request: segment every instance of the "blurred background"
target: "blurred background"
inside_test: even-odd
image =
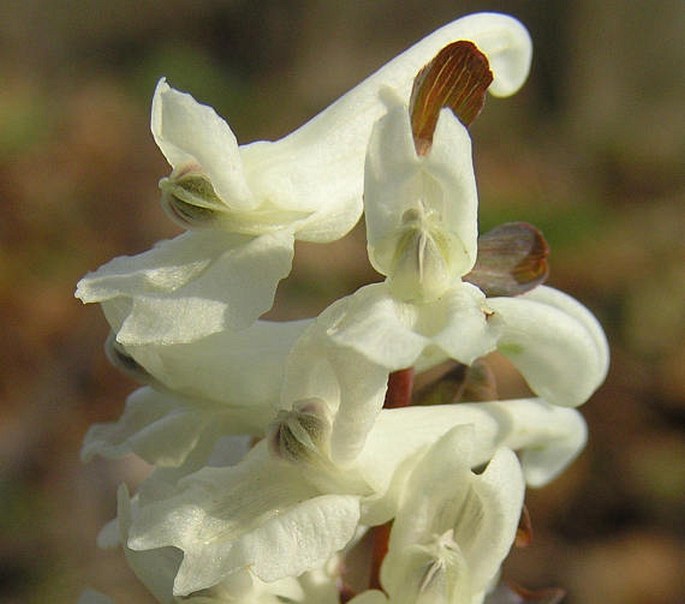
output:
[[[226,117],[241,142],[284,136],[408,45],[455,17],[479,10],[499,10],[517,16],[529,27],[536,47],[531,77],[522,92],[508,100],[490,99],[472,130],[484,230],[507,220],[528,220],[542,229],[552,247],[550,283],[573,294],[598,314],[612,343],[612,368],[606,384],[582,409],[591,429],[589,447],[568,472],[549,487],[527,494],[535,532],[533,545],[512,555],[504,575],[528,587],[565,586],[568,604],[681,604],[685,602],[685,165],[685,3],[680,0],[643,1],[539,0],[496,2],[446,0],[252,1],[142,0],[27,0],[0,5],[0,317],[0,603],[74,602],[85,585],[95,587],[128,604],[149,601],[117,552],[98,551],[94,541],[99,528],[114,515],[117,483],[137,483],[148,471],[140,461],[79,463],[80,440],[91,422],[115,420],[134,384],[108,366],[101,348],[108,329],[97,307],[84,307],[71,296],[78,277],[116,255],[137,253],[178,231],[159,209],[157,180],[169,172],[148,131],[149,105],[156,81],[162,75]],[[298,247],[294,272],[279,291],[274,318],[308,316],[376,276],[367,264],[362,227],[332,246]]]

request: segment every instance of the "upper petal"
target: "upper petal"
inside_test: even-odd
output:
[[[364,205],[370,259],[376,270],[390,277],[397,256],[402,250],[398,249],[401,233],[412,226],[423,229],[442,245],[440,250],[447,268],[453,278],[460,276],[470,270],[476,258],[477,224],[477,193],[471,153],[471,140],[465,128],[448,108],[440,114],[430,151],[423,157],[416,156],[406,105],[390,98],[388,113],[373,127],[365,169]],[[407,222],[409,216],[416,216],[416,226]]]
[[[334,304],[322,313],[318,322],[314,322],[293,347],[288,359],[280,407],[288,410],[297,401],[314,398],[325,402],[333,419],[331,432],[330,453],[334,461],[343,465],[352,461],[359,452],[383,404],[388,376],[387,368],[370,360],[352,348],[339,346],[325,335],[330,322],[334,320],[340,304]]]
[[[247,434],[262,435],[271,418],[271,406],[255,404],[231,405],[211,404],[191,400],[147,387],[137,390],[128,397],[123,413],[117,421],[92,425],[85,436],[81,456],[84,461],[89,461],[95,454],[108,458],[119,458],[133,452],[149,463],[162,467],[178,467],[190,460],[191,453],[194,467],[206,461],[220,437],[230,434]]]
[[[242,162],[236,138],[228,125],[211,107],[199,103],[189,94],[180,92],[170,87],[163,77],[158,83],[153,97],[151,121],[151,129],[156,142],[169,163],[176,170],[181,170],[185,167],[198,167],[209,177],[216,192],[229,208],[242,209],[251,209],[257,206],[257,201],[252,194],[245,179]]]
[[[498,449],[485,471],[477,475],[472,472],[475,438],[474,426],[458,425],[449,431],[432,445],[413,470],[392,530],[388,553],[382,569],[382,580],[391,595],[407,588],[407,577],[413,574],[415,579],[414,589],[425,598],[430,592],[445,599],[436,601],[452,602],[457,595],[465,602],[472,602],[471,598],[482,593],[499,570],[501,564],[512,544],[523,504],[524,483],[517,457],[508,449]],[[412,569],[413,561],[409,553],[414,546],[420,546],[437,557],[433,561],[434,574],[427,575],[425,565]]]
[[[387,493],[391,482],[401,477],[393,475],[400,462],[429,445],[458,425],[472,425],[474,430],[473,451],[470,462],[473,467],[486,463],[500,446],[520,451],[524,475],[531,486],[541,487],[558,475],[579,453],[585,444],[587,431],[582,416],[575,410],[552,405],[539,399],[519,399],[482,403],[462,403],[450,405],[411,407],[382,410],[370,432],[363,450],[356,461],[358,467],[362,468],[364,480],[378,493]],[[373,519],[383,523],[388,517],[376,517],[376,512],[383,512],[369,507],[364,514],[373,513]],[[379,502],[393,507],[392,501]],[[397,497],[398,492],[390,492],[390,497]]]
[[[327,316],[327,335],[338,345],[351,348],[374,363],[393,371],[412,366],[423,356],[435,354],[443,359],[447,355],[462,363],[468,364],[494,349],[499,327],[488,322],[488,312],[483,294],[475,287],[466,283],[458,283],[435,302],[419,304],[406,303],[395,300],[389,293],[386,284],[376,284],[364,287],[335,305],[336,312]]]
[[[239,331],[225,330],[188,343],[165,345],[130,346],[125,350],[151,375],[171,390],[188,396],[217,402],[226,407],[232,406],[254,408],[267,412],[279,399],[286,359],[292,346],[311,322],[310,320],[287,322],[258,321],[249,328]]]

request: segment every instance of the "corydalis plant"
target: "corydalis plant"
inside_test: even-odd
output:
[[[119,491],[117,520],[102,531],[100,544],[121,544],[131,567],[159,602],[361,604],[498,604],[560,598],[559,591],[535,594],[499,583],[501,564],[512,545],[531,541],[523,503],[525,486],[544,486],[564,469],[585,445],[586,425],[576,410],[603,380],[608,361],[606,340],[593,315],[572,298],[545,286],[548,250],[542,234],[529,224],[510,223],[478,237],[477,196],[468,127],[482,109],[488,89],[503,96],[515,92],[529,71],[530,43],[524,27],[504,15],[479,14],[454,22],[419,43],[305,126],[282,141],[239,147],[228,126],[209,108],[160,81],[153,102],[152,133],[174,170],[161,183],[163,207],[189,232],[138,257],[116,260],[80,281],[78,293],[84,301],[100,301],[113,331],[108,347],[110,360],[145,385],[130,397],[120,421],[91,428],[82,454],[117,457],[134,451],[156,467],[132,497],[124,486]],[[370,262],[386,278],[336,302],[313,320],[294,323],[253,321],[270,305],[276,283],[289,269],[293,238],[326,241],[342,235],[361,211],[362,189]],[[495,349],[511,359],[539,398],[497,401],[495,382],[482,357]],[[414,394],[413,376],[449,358],[458,365],[437,384]],[[366,544],[371,550],[368,582],[354,581],[349,570]],[[104,601],[92,591],[81,598],[84,604]]]

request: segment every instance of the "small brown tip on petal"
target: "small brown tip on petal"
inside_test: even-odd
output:
[[[434,59],[421,69],[415,78],[410,100],[410,110],[412,130],[417,154],[425,155],[431,146],[434,132],[441,108],[449,107],[465,126],[471,125],[482,109],[485,101],[486,92],[493,79],[486,56],[471,42],[463,40],[452,43],[441,50]]]
[[[520,222],[502,224],[479,237],[477,260],[471,272],[465,276],[464,280],[476,285],[488,296],[515,296],[520,295],[544,283],[549,273],[549,247],[542,233],[531,224]]]
[[[527,547],[532,543],[533,537],[533,531],[531,519],[527,506],[524,505],[522,511],[518,527],[517,528],[515,539],[515,547]]]

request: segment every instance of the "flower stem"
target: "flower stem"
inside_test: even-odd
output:
[[[387,388],[384,405],[386,409],[406,407],[411,405],[415,371],[412,367],[393,372],[389,375]]]
[[[392,520],[382,525],[373,527],[372,532],[372,549],[371,570],[369,584],[369,589],[382,589],[380,579],[380,571],[382,563],[388,551],[388,543],[392,526]]]

